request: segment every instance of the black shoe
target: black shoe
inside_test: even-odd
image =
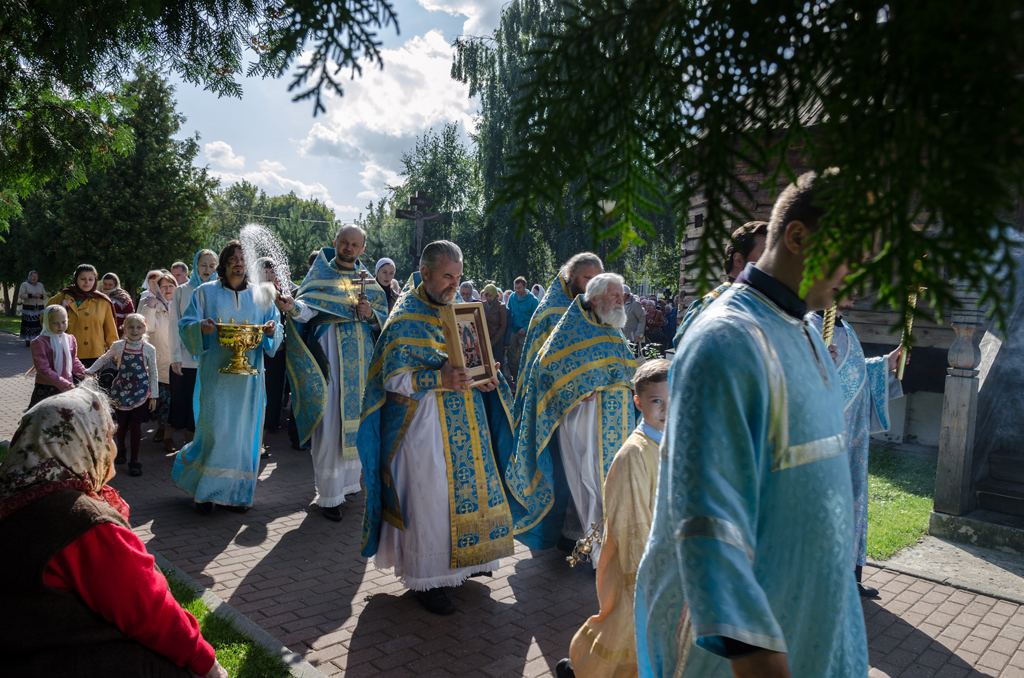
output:
[[[202,515],[208,515],[212,513],[213,507],[213,502],[195,502],[195,507],[198,512]]]
[[[328,519],[335,522],[340,522],[342,519],[342,512],[339,506],[332,507],[327,507],[323,508],[323,515]]]
[[[143,474],[141,463],[137,461],[133,461],[128,463],[129,475],[133,477],[137,477]]]
[[[858,582],[857,584],[859,595],[863,598],[875,598],[879,597],[878,591],[873,588],[865,586]]]
[[[231,506],[225,506],[224,508],[230,512],[239,513],[243,513],[247,512],[250,508],[249,506],[233,505]]]
[[[126,454],[123,453],[119,453],[115,458],[115,464],[125,464],[127,460]]]
[[[436,588],[425,591],[416,592],[416,596],[422,606],[429,612],[440,615],[449,615],[456,612],[456,608],[441,588]]]
[[[576,541],[562,535],[559,539],[555,547],[566,553],[571,554],[574,550],[576,546],[577,542]]]
[[[556,665],[556,678],[576,678],[572,667],[571,660],[568,658],[562,658]]]

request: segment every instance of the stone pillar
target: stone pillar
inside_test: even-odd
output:
[[[952,314],[952,325],[956,336],[949,350],[949,366],[945,384],[934,502],[934,511],[954,515],[964,515],[974,509],[973,482],[973,458],[979,384],[980,342],[985,330],[984,315],[977,305],[977,297],[967,294],[962,285],[957,284],[957,294],[963,306]]]

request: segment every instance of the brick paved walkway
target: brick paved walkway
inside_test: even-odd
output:
[[[112,482],[132,506],[132,525],[143,540],[329,676],[550,676],[581,622],[596,610],[593,573],[585,568],[569,569],[558,552],[532,552],[520,546],[491,580],[474,578],[451,595],[460,611],[449,617],[427,615],[392,576],[375,570],[359,554],[362,494],[350,498],[342,524],[330,523],[311,502],[313,495],[312,468],[308,453],[291,451],[284,432],[266,437],[271,456],[264,461],[253,509],[243,516],[218,510],[204,518],[192,511],[190,500],[169,482],[172,459],[156,445],[144,441],[141,457],[146,473],[138,479],[119,474]],[[866,568],[869,583],[881,589],[881,599],[864,603],[871,653],[871,676],[961,678],[967,676],[1024,677],[1024,608],[889,571]],[[13,336],[0,333],[0,438],[9,438],[30,395],[31,381],[20,376],[31,364],[27,351]]]

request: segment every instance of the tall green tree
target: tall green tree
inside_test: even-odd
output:
[[[325,111],[322,99],[325,90],[343,94],[342,74],[360,75],[364,64],[381,65],[379,30],[398,23],[390,0],[346,0],[328,3],[319,0],[184,0],[89,0],[71,3],[58,0],[9,0],[0,4],[0,178],[0,233],[6,230],[7,219],[19,212],[19,200],[50,181],[61,181],[68,189],[85,181],[87,169],[96,169],[131,151],[131,129],[109,123],[136,103],[120,84],[140,60],[150,68],[173,72],[192,84],[201,84],[219,96],[241,96],[239,74],[280,77],[296,65],[289,87],[296,100],[313,100],[314,113]],[[257,58],[246,64],[246,51]]]
[[[827,263],[844,258],[858,263],[851,286],[874,288],[880,304],[908,310],[908,288],[925,285],[932,308],[954,303],[953,280],[964,281],[1002,314],[1005,284],[1013,282],[1013,212],[1024,181],[1024,137],[1020,113],[1024,108],[1024,8],[1019,0],[872,2],[867,0],[743,2],[569,0],[559,21],[529,47],[533,61],[516,96],[510,97],[511,133],[523,141],[509,152],[504,180],[494,199],[512,210],[517,227],[528,230],[549,206],[584,200],[592,226],[601,225],[595,204],[603,193],[618,201],[612,230],[620,249],[651,237],[649,213],[665,203],[678,230],[684,230],[689,203],[700,191],[709,206],[697,258],[708,280],[731,224],[748,220],[757,190],[770,194],[782,179],[794,179],[794,167],[806,161],[817,170],[840,167],[840,178],[823,193],[829,209],[812,249],[804,284]],[[739,166],[769,177],[757,187],[749,186]],[[865,250],[876,253],[861,263]]]
[[[528,128],[515,126],[516,103],[532,79],[532,73],[540,57],[552,42],[552,36],[572,12],[570,5],[556,0],[514,0],[503,9],[500,23],[492,36],[463,38],[456,42],[456,51],[451,73],[453,78],[469,84],[471,96],[480,96],[480,115],[474,140],[477,147],[482,197],[486,208],[485,227],[478,231],[478,251],[487,253],[487,263],[496,276],[509,287],[515,276],[524,275],[532,282],[548,283],[561,263],[578,252],[590,249],[610,256],[616,250],[600,244],[606,225],[595,201],[614,197],[601,186],[586,187],[577,180],[535,201],[535,209],[527,215],[518,210],[515,199],[502,197],[510,170],[509,159],[533,148]],[[676,242],[672,224],[654,219],[652,207],[645,214],[652,226],[649,235],[672,247]],[[611,262],[610,268],[622,268],[623,263]]]
[[[93,263],[103,273],[110,270],[118,273],[126,290],[135,289],[149,269],[168,266],[176,260],[191,260],[192,254],[209,241],[205,218],[209,209],[208,196],[217,184],[205,171],[192,166],[199,149],[196,137],[179,141],[174,138],[186,118],[174,109],[173,89],[163,78],[141,66],[126,89],[139,103],[135,109],[113,123],[131,127],[135,132],[135,148],[131,155],[117,159],[106,167],[90,172],[86,183],[63,193],[54,193],[52,212],[59,235],[46,249],[70,272],[79,262]]]
[[[424,223],[424,243],[439,239],[453,239],[460,245],[466,258],[464,275],[472,279],[491,263],[489,254],[479,241],[482,224],[482,202],[478,158],[462,141],[457,123],[446,123],[439,133],[430,128],[422,137],[418,137],[412,150],[402,154],[404,185],[389,188],[398,206],[404,207],[408,197],[422,190],[433,200],[432,211],[442,213],[444,221]]]
[[[399,219],[395,216],[396,205],[393,196],[389,195],[368,203],[365,214],[361,212],[355,223],[367,231],[366,249],[362,259],[365,265],[372,269],[380,258],[390,258],[396,263],[396,276],[403,285],[412,271],[418,269],[418,264],[409,253],[410,246],[413,236],[413,225],[411,221]],[[400,194],[404,195],[404,189],[398,189]]]
[[[334,212],[318,200],[301,199],[293,192],[280,196],[269,196],[255,185],[244,180],[226,188],[218,190],[212,195],[209,228],[212,233],[210,247],[218,251],[228,240],[238,238],[243,227],[250,223],[262,224],[279,239],[288,258],[292,279],[301,279],[306,274],[308,257],[312,250],[331,245],[337,228]]]

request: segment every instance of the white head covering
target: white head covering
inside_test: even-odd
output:
[[[66,312],[61,305],[50,305],[45,308],[42,315],[42,328],[41,335],[48,337],[53,356],[53,369],[56,374],[63,376],[65,364],[70,374],[72,363],[70,345],[66,333],[56,334],[51,331],[49,325],[50,315],[55,312]]]
[[[382,258],[378,260],[375,267],[374,276],[376,276],[380,268],[384,265],[389,264],[395,267],[395,264],[393,260],[389,258]]]

